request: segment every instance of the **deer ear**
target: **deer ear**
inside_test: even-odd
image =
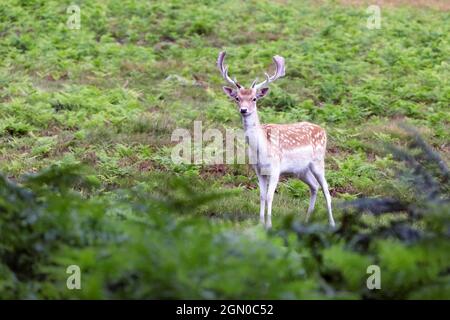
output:
[[[225,86],[223,88],[224,91],[229,97],[234,99],[237,95],[237,91],[232,88]]]
[[[267,87],[265,88],[263,88],[257,92],[257,98],[260,99],[266,96],[269,91],[269,88]]]

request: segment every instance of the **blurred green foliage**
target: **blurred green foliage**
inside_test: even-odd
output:
[[[448,180],[431,180],[419,173],[440,169],[436,161],[424,170],[418,164],[434,159],[428,151],[421,159],[395,149],[408,141],[395,125],[400,119],[419,128],[426,141],[443,156],[444,165],[449,159],[450,87],[450,24],[448,12],[416,7],[382,7],[382,29],[367,30],[365,7],[344,6],[335,1],[134,1],[130,0],[78,1],[81,11],[81,28],[73,31],[67,27],[67,2],[14,0],[1,2],[0,13],[0,171],[5,175],[0,180],[0,298],[449,298],[448,201]],[[334,200],[352,200],[357,209],[335,210],[342,227],[333,232],[324,227],[325,208],[323,198],[319,197],[313,224],[307,227],[297,222],[308,204],[308,189],[292,178],[281,182],[274,202],[274,231],[268,234],[256,226],[259,199],[254,173],[245,166],[212,167],[197,165],[176,165],[170,160],[171,134],[176,127],[192,130],[192,121],[201,119],[204,128],[241,128],[239,116],[220,88],[224,84],[214,64],[219,50],[227,49],[231,74],[247,85],[256,77],[262,77],[275,53],[286,57],[287,76],[272,85],[270,94],[261,101],[259,113],[263,122],[314,121],[328,130],[327,175]],[[367,264],[379,264],[382,271],[382,291],[368,291],[365,285]],[[81,266],[83,291],[71,291],[66,288],[66,267],[72,263]],[[402,211],[374,216],[363,212],[373,208]],[[396,147],[387,154],[378,146],[386,143]],[[405,162],[413,166],[397,178],[398,171],[405,168]]]
[[[333,231],[320,224],[305,226],[298,223],[294,216],[286,216],[281,228],[267,233],[259,226],[237,231],[230,222],[219,223],[193,215],[201,206],[226,195],[218,193],[198,192],[187,179],[171,178],[149,197],[142,187],[114,191],[113,195],[89,197],[83,196],[83,191],[98,187],[98,183],[79,166],[63,165],[49,168],[40,173],[24,177],[20,185],[1,177],[0,184],[0,259],[0,295],[4,298],[103,298],[232,299],[239,298],[252,299],[373,298],[384,299],[427,298],[446,298],[450,297],[448,273],[450,254],[449,232],[450,228],[450,209],[447,186],[443,185],[442,194],[437,195],[431,187],[411,203],[388,199],[362,199],[348,202],[339,228]],[[430,164],[439,164],[439,158],[431,159],[422,164],[410,162],[423,159],[412,151],[394,153],[414,171],[409,182],[416,188],[426,175],[444,183],[449,169],[440,175],[438,168],[428,169]],[[378,215],[401,210],[409,214],[381,225],[368,225],[361,217],[364,212]],[[66,268],[71,265],[78,265],[82,272],[82,290],[69,290],[66,286]],[[366,287],[367,269],[372,264],[380,265],[382,289],[370,290]],[[424,144],[419,146],[424,156],[439,157]],[[423,141],[417,136],[414,141]]]

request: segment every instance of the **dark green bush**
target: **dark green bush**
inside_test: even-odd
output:
[[[393,199],[360,199],[345,204],[342,222],[335,231],[320,225],[301,226],[291,215],[284,222],[284,227],[267,233],[257,226],[241,232],[228,223],[219,223],[192,215],[202,205],[221,196],[216,193],[198,193],[191,181],[169,178],[164,185],[149,196],[138,188],[118,191],[108,196],[95,195],[91,180],[79,166],[54,166],[36,175],[25,177],[20,185],[4,179],[0,179],[0,263],[1,276],[0,295],[4,298],[168,298],[172,299],[187,298],[273,298],[278,299],[319,298],[368,298],[389,299],[424,298],[449,298],[450,216],[447,181],[449,168],[416,133],[411,136],[411,151],[395,149],[394,154],[407,165],[402,173],[412,188],[421,188],[422,192],[411,202]],[[78,264],[82,273],[82,290],[68,290],[66,286],[66,267]],[[373,264],[380,266],[382,290],[367,290],[367,267]],[[400,215],[377,225],[369,225],[361,213],[370,213],[381,219],[386,213],[396,213]]]

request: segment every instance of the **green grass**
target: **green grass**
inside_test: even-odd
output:
[[[214,191],[232,194],[228,197],[196,207],[194,214],[237,231],[251,229],[258,221],[259,199],[256,176],[246,165],[230,165],[219,169],[204,165],[176,165],[171,160],[171,134],[175,128],[185,128],[193,132],[193,120],[203,121],[203,128],[241,128],[240,116],[221,90],[223,81],[215,65],[218,52],[225,49],[231,74],[247,85],[256,77],[262,78],[275,53],[286,58],[286,77],[274,83],[268,96],[260,102],[259,111],[262,122],[285,123],[311,120],[327,129],[329,140],[326,170],[334,203],[365,196],[411,198],[411,190],[395,180],[395,161],[380,148],[384,143],[403,144],[403,136],[395,125],[401,120],[417,127],[425,138],[448,162],[450,158],[450,16],[447,12],[415,7],[382,7],[382,26],[380,30],[367,30],[365,8],[340,5],[333,1],[126,1],[119,0],[77,1],[81,9],[81,30],[67,29],[66,4],[56,1],[13,0],[2,4],[0,14],[0,172],[15,181],[24,174],[39,171],[53,164],[65,165],[84,164],[90,168],[99,188],[89,197],[114,198],[116,190],[143,187],[151,196],[164,188],[167,178],[175,176],[190,180],[196,192]],[[309,192],[306,186],[293,179],[285,179],[280,182],[274,202],[273,222],[276,230],[291,216],[302,221],[308,205]],[[326,212],[324,198],[320,195],[311,221],[326,225]],[[339,247],[333,247],[327,254],[327,263],[335,264],[334,256]],[[357,275],[349,274],[351,287],[357,282]],[[342,221],[343,213],[336,209],[336,221]],[[367,218],[371,225],[384,223]]]
[[[287,76],[275,84],[268,98],[262,101],[260,111],[263,122],[292,122],[306,120],[321,124],[328,130],[333,151],[328,164],[338,163],[350,153],[359,158],[366,152],[364,143],[386,141],[390,136],[381,132],[361,138],[369,124],[390,125],[399,117],[430,130],[426,136],[432,144],[447,152],[450,96],[448,53],[448,14],[428,10],[386,8],[383,12],[383,24],[381,30],[367,30],[364,10],[330,4],[250,2],[244,5],[239,2],[207,2],[202,4],[160,3],[137,4],[133,2],[103,1],[96,4],[80,2],[82,22],[80,30],[69,30],[65,25],[65,7],[55,2],[22,2],[6,4],[3,9],[1,83],[2,113],[0,123],[2,170],[12,177],[69,156],[81,161],[85,151],[103,152],[116,157],[115,144],[123,141],[127,147],[147,146],[155,153],[169,142],[167,137],[176,126],[191,129],[190,122],[195,119],[203,120],[211,127],[240,127],[239,117],[220,89],[222,82],[214,63],[219,50],[227,48],[231,73],[243,81],[249,82],[265,70],[273,54],[282,54],[287,60]],[[358,192],[367,194],[371,191],[358,184]],[[354,166],[361,167],[368,161],[362,161]]]

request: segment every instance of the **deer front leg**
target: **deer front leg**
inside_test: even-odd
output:
[[[274,193],[278,183],[279,179],[279,173],[272,173],[268,178],[268,185],[266,201],[267,201],[267,217],[266,228],[269,228],[268,229],[272,227],[271,212],[272,214],[272,204]]]
[[[258,180],[260,192],[260,221],[264,226],[265,222],[265,210],[267,194],[267,177],[263,175],[259,174],[258,175]]]

